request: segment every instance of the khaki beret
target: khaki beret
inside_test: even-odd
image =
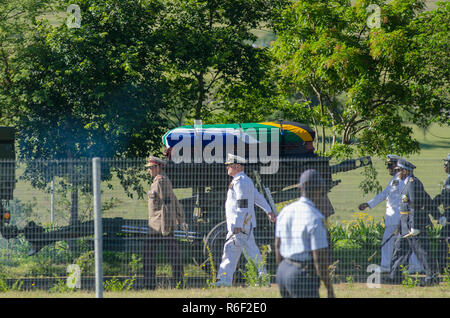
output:
[[[157,157],[151,156],[150,155],[145,166],[146,167],[148,167],[158,165],[162,165],[162,166],[166,165],[166,161]]]

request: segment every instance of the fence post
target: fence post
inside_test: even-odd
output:
[[[54,176],[52,177],[51,186],[51,224],[54,224],[55,220],[53,219],[55,218],[54,211],[54,189],[55,191],[54,184]]]
[[[102,241],[103,235],[102,226],[101,203],[101,193],[100,189],[101,177],[101,173],[100,166],[101,168],[100,158],[96,157],[97,158],[93,158],[93,175],[94,217],[94,237],[95,259],[95,282],[96,298],[103,298],[103,279],[102,262],[103,264],[102,255],[103,254],[102,247]]]

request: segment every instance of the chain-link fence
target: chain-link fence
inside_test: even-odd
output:
[[[103,289],[118,290],[166,287],[179,288],[212,287],[217,281],[225,243],[231,237],[227,225],[225,204],[232,179],[223,163],[168,163],[160,173],[165,177],[152,177],[146,159],[100,159],[101,192],[102,258]],[[94,289],[95,281],[94,224],[94,205],[92,160],[83,160],[23,161],[4,161],[0,162],[1,222],[0,256],[1,282],[11,288],[75,289]],[[399,232],[401,195],[386,169],[384,161],[367,158],[338,162],[325,158],[312,157],[300,159],[284,159],[279,161],[277,172],[267,174],[258,164],[245,164],[244,171],[267,202],[277,213],[299,197],[298,183],[301,173],[307,169],[315,169],[321,173],[329,200],[325,200],[317,206],[326,217],[328,241],[332,249],[329,271],[335,282],[365,282],[375,277],[374,283],[388,274],[396,238]],[[232,276],[232,285],[256,285],[274,282],[277,268],[275,257],[275,225],[257,204],[254,220],[243,219],[256,227],[250,226],[261,256],[260,262],[247,262],[243,253]],[[447,174],[442,167],[442,158],[424,160],[412,160],[417,167],[413,173],[421,180],[430,198],[425,209],[449,213],[448,190],[444,184]],[[449,253],[444,238],[448,235],[448,226],[439,223],[439,215],[434,214],[429,223],[423,220],[417,227],[428,234],[426,249],[429,265],[435,274],[448,275],[444,268]],[[425,273],[422,256],[407,260],[401,269],[409,273]],[[182,216],[171,218],[166,216],[177,212],[177,200],[181,206]],[[170,185],[175,197],[159,196],[158,191],[170,191]],[[388,187],[386,196],[372,201],[376,194]],[[159,190],[155,190],[155,179],[160,180]],[[388,205],[398,205],[390,212]],[[365,202],[369,203],[367,207],[358,208]],[[149,228],[149,213],[153,218]],[[155,223],[162,222],[159,231]]]

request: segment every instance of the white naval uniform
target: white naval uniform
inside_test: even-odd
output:
[[[382,240],[383,243],[390,237],[389,241],[381,248],[381,267],[389,270],[394,248],[395,238],[391,236],[400,225],[400,213],[401,193],[406,183],[396,174],[389,182],[385,189],[374,197],[373,199],[367,202],[368,205],[371,209],[386,199],[386,211],[384,223],[385,223],[385,229]],[[409,272],[419,272],[423,269],[415,254],[413,252],[409,259]]]
[[[256,226],[256,217],[254,207],[255,203],[267,213],[273,212],[270,206],[263,196],[255,187],[252,180],[243,172],[239,172],[234,177],[229,187],[227,194],[227,199],[225,205],[227,225],[227,237],[224,246],[222,260],[218,272],[218,285],[231,286],[235,270],[243,249],[245,251],[244,255],[258,262],[262,261],[260,250],[256,244],[253,231]],[[243,233],[233,234],[234,228],[242,228]],[[260,274],[265,273],[265,269],[261,269]]]

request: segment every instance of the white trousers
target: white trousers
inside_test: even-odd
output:
[[[249,235],[242,233],[234,234],[228,233],[229,239],[225,242],[223,251],[222,260],[218,271],[217,278],[218,281],[231,285],[233,281],[233,277],[239,260],[243,251],[247,260],[252,259],[258,264],[261,263],[262,259],[260,251],[257,245],[252,230]],[[258,266],[259,274],[262,275],[266,273],[266,269]]]
[[[394,249],[395,235],[388,240],[381,249],[381,267],[389,268],[390,270],[390,265]],[[409,259],[409,273],[419,272],[423,270],[421,265],[414,253],[412,253]],[[384,243],[395,231],[398,227],[398,225],[393,225],[389,226],[386,226],[383,236],[382,243]]]

